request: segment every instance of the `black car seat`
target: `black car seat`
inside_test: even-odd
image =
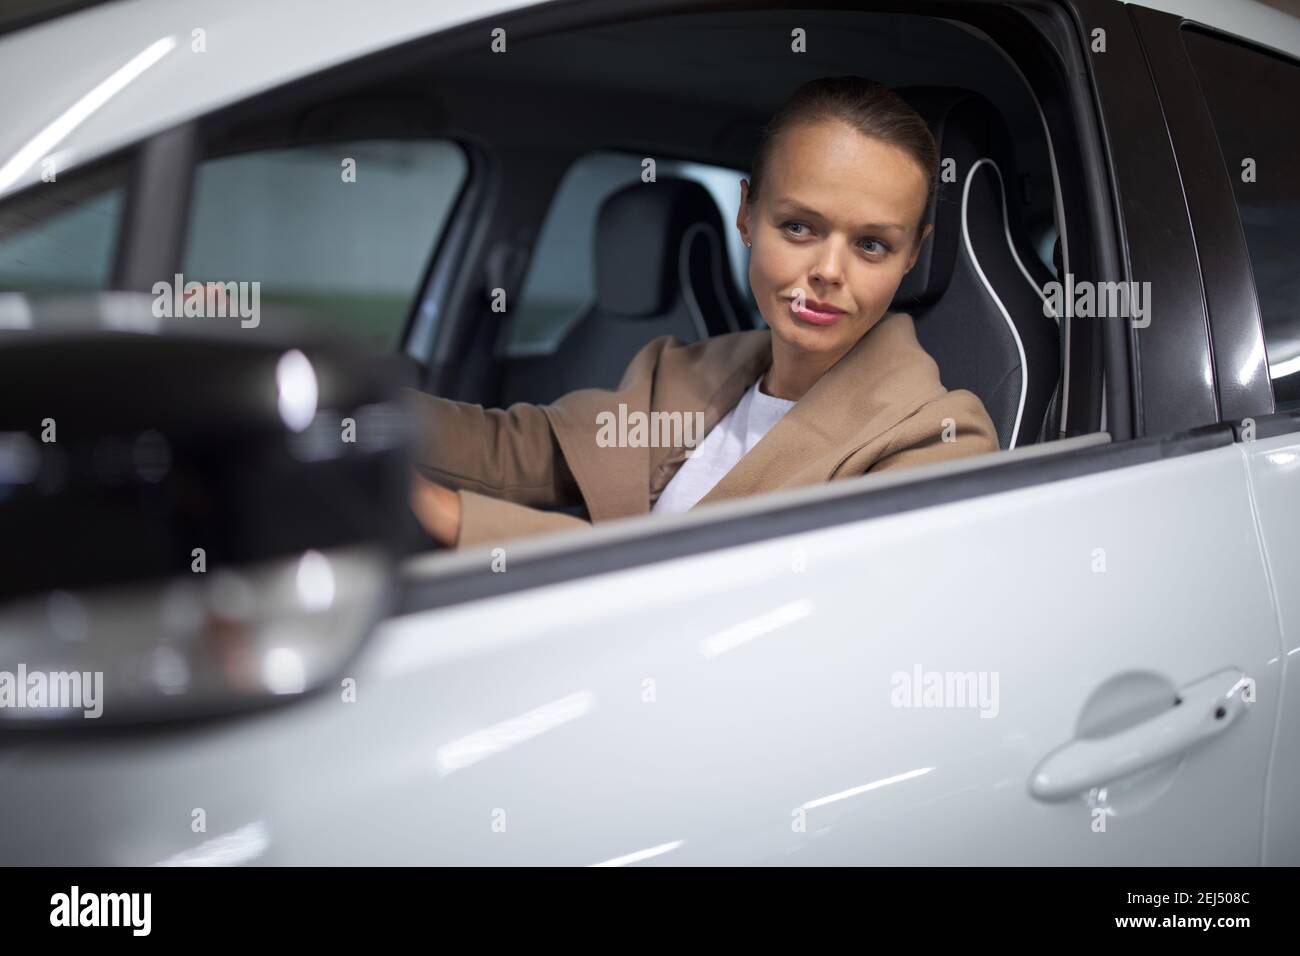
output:
[[[969,389],[981,399],[995,424],[1002,449],[1033,443],[1049,432],[1049,412],[1060,376],[1060,320],[1044,314],[1044,285],[1055,278],[1008,217],[1006,203],[1014,200],[1015,172],[1007,134],[999,114],[981,97],[964,91],[941,88],[910,88],[897,91],[928,121],[943,160],[954,160],[955,182],[942,182],[928,214],[935,227],[912,270],[904,277],[891,308],[912,314],[919,340],[938,363],[943,384],[950,389]]]
[[[503,374],[500,405],[521,401],[545,403],[575,389],[585,387],[615,387],[635,353],[651,339],[668,333],[687,343],[718,334],[752,327],[751,313],[735,283],[726,252],[721,214],[706,188],[693,180],[661,176],[656,182],[631,184],[610,195],[600,208],[593,242],[595,300],[551,355],[512,360]]]

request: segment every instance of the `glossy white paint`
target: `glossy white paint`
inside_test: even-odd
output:
[[[331,695],[248,719],[165,735],[3,751],[0,856],[7,862],[144,864],[233,854],[257,863],[680,864],[756,863],[1251,864],[1260,862],[1264,789],[1282,674],[1277,617],[1255,529],[1242,449],[1226,448],[734,548],[391,620],[375,636],[355,669],[356,703]],[[1221,733],[1138,778],[1097,793],[1046,803],[1029,793],[1033,768],[1105,711],[1152,704],[1151,687],[1181,687],[1230,667],[1255,678],[1258,697]],[[932,672],[973,673],[988,695],[974,707],[899,706],[903,690]],[[1274,820],[1276,847],[1300,846],[1293,817]],[[194,807],[206,811],[207,834],[189,831]]]
[[[1268,824],[1265,835],[1265,863],[1272,865],[1297,865],[1300,861],[1300,741],[1296,740],[1300,729],[1300,431],[1241,445],[1249,463],[1253,501],[1262,533],[1262,543],[1267,558],[1282,639],[1279,656],[1283,672],[1277,736],[1274,743],[1272,767],[1266,798]]]

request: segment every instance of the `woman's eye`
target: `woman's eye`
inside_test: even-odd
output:
[[[792,221],[790,221],[783,224],[781,227],[792,235],[799,236],[805,235],[806,233],[795,232],[798,229],[807,229],[808,227],[803,223]]]
[[[874,239],[863,239],[861,244],[865,251],[871,254],[883,254],[889,252],[888,247],[878,240]],[[874,246],[876,248],[867,248],[868,245]]]

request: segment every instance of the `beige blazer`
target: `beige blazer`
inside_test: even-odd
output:
[[[619,444],[612,423],[656,422],[663,424],[701,412],[706,435],[772,363],[770,330],[754,330],[718,336],[686,346],[668,335],[649,341],[633,358],[616,390],[583,388],[544,406],[519,403],[501,411],[406,390],[416,420],[415,465],[427,476],[458,490],[462,512],[459,546],[468,547],[587,524],[581,518],[547,509],[581,506],[593,522],[647,513],[688,455],[686,428],[624,428]],[[995,427],[978,397],[966,390],[948,391],[941,383],[937,364],[919,344],[908,313],[888,313],[860,339],[696,505],[993,451],[999,447]]]

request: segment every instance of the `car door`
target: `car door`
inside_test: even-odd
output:
[[[1063,469],[1058,480],[867,520],[852,520],[853,497],[827,499],[806,512],[848,512],[820,527],[446,609],[414,612],[389,624],[371,659],[378,674],[438,705],[422,717],[394,700],[394,720],[429,742],[438,785],[428,796],[439,832],[427,845],[435,859],[580,863],[673,847],[673,863],[1210,863],[1258,863],[1261,799],[1278,686],[1276,625],[1237,448],[1221,432],[1162,443],[1154,460],[1088,473],[1122,450],[1101,445],[963,476],[968,481]],[[1183,743],[1143,776],[1112,780],[1131,750],[1152,747],[1167,733]],[[1258,700],[1243,704],[1243,677],[1256,680]],[[510,835],[502,839],[490,825],[498,809]],[[1212,530],[1188,516],[1214,514]],[[531,569],[527,556],[504,577]]]
[[[658,863],[1243,864],[1259,863],[1263,792],[1279,692],[1278,633],[1239,449],[1226,426],[1198,434],[1113,444],[1094,436],[931,468],[906,480],[894,475],[737,503],[643,528],[609,526],[571,538],[418,560],[409,570],[403,613],[382,625],[345,679],[353,687],[247,720],[147,735],[10,751],[1,807],[25,825],[6,831],[9,861],[534,864]],[[207,836],[189,832],[192,808],[204,809]],[[34,813],[48,793],[60,794],[60,813]],[[95,814],[76,812],[93,794]]]

